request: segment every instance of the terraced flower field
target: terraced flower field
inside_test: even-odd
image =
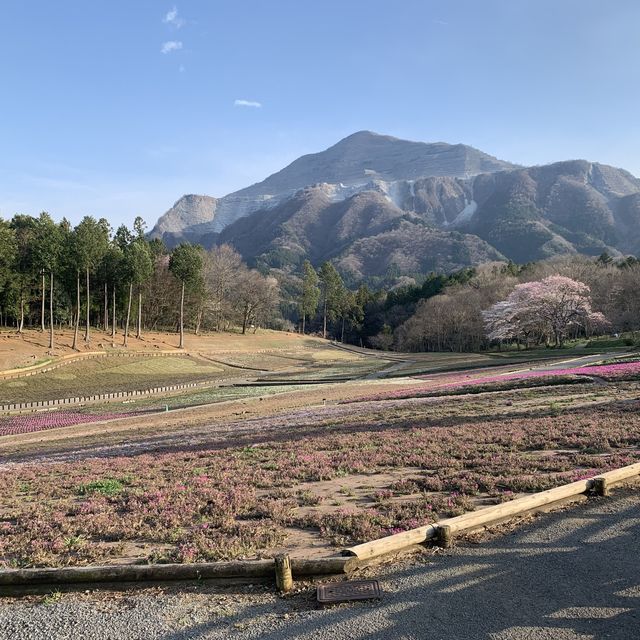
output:
[[[105,412],[98,414],[94,414],[78,411],[61,410],[49,412],[22,414],[4,417],[0,418],[0,436],[39,432],[62,427],[104,420],[108,420],[118,417],[127,417],[135,414],[135,412]]]
[[[538,370],[525,370],[523,355],[416,354],[406,355],[340,350],[316,339],[268,334],[264,338],[214,337],[218,350],[204,349],[198,356],[108,357],[71,364],[47,373],[0,382],[2,402],[30,401],[207,380],[207,387],[182,392],[0,418],[0,564],[8,566],[46,566],[100,562],[178,562],[270,556],[286,548],[295,555],[327,554],[343,547],[562,483],[640,459],[640,364],[631,358],[588,366],[534,365]],[[383,371],[396,375],[413,371],[417,376],[378,380]],[[457,370],[466,361],[468,367],[500,363],[496,368]],[[218,386],[221,377],[246,386]],[[324,383],[328,379],[352,381]]]
[[[147,434],[112,447],[98,447],[84,455],[75,448],[49,465],[45,452],[37,460],[8,452],[0,476],[0,557],[3,565],[41,566],[103,562],[177,562],[269,556],[285,548],[304,554],[321,553],[510,498],[523,492],[537,491],[640,459],[640,406],[637,381],[620,380],[610,390],[587,380],[586,384],[490,391],[478,395],[437,398],[413,398],[319,406],[251,419],[238,418],[175,431],[174,437]]]
[[[254,385],[256,386],[235,387],[231,386],[213,387],[162,396],[139,397],[124,401],[92,404],[72,410],[62,408],[46,411],[0,416],[0,436],[43,431],[56,428],[108,420],[144,414],[160,413],[172,410],[256,397],[274,395],[280,393],[314,389],[315,385],[296,386],[292,385],[284,387]]]
[[[427,381],[422,384],[412,384],[406,387],[361,398],[355,401],[394,399],[417,397],[432,397],[440,395],[474,393],[486,391],[536,387],[563,384],[586,384],[594,378],[610,382],[640,379],[640,361],[633,360],[619,363],[597,364],[586,366],[511,372],[503,368],[490,373],[482,372],[466,372],[458,374],[447,374],[439,376],[417,376],[418,380],[423,379]]]

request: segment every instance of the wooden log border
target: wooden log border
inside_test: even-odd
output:
[[[275,559],[217,562],[212,563],[88,566],[53,568],[13,569],[0,570],[0,587],[70,584],[166,581],[209,579],[270,578],[275,582],[278,566]],[[341,556],[313,559],[290,558],[290,569],[293,577],[302,577],[345,574],[358,562],[354,559]]]
[[[456,533],[499,522],[543,506],[549,505],[601,489],[640,475],[640,462],[586,479],[444,520],[418,528],[355,546],[344,550],[341,556],[312,559],[291,557],[289,567],[283,566],[284,555],[274,559],[184,564],[88,566],[52,568],[0,569],[0,589],[17,587],[16,592],[22,587],[133,582],[158,582],[208,579],[247,580],[268,579],[281,585],[284,575],[287,583],[283,591],[288,589],[288,571],[295,578],[347,574],[372,559],[435,539],[447,546]]]
[[[609,488],[612,484],[622,482],[640,474],[640,462],[625,467],[538,493],[521,497],[510,501],[463,514],[421,527],[348,548],[342,551],[344,556],[356,557],[360,560],[368,560],[437,538],[447,545],[451,543],[451,537],[458,533],[497,523],[511,517],[517,516],[536,509],[595,491],[599,494],[607,493],[602,488]]]

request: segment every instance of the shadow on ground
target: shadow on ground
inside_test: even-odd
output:
[[[384,593],[380,602],[361,603],[297,612],[289,619],[265,624],[265,604],[247,605],[232,616],[160,636],[164,640],[182,640],[200,638],[258,638],[284,640],[327,638],[334,640],[364,638],[371,640],[444,638],[448,640],[485,638],[494,640],[577,639],[601,639],[631,640],[640,637],[640,492],[631,490],[618,492],[613,499],[594,499],[582,507],[538,518],[533,525],[480,545],[455,549],[450,556],[437,556],[432,561],[397,572],[386,570],[380,578]]]

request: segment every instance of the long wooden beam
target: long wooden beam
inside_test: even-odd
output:
[[[368,560],[390,552],[398,551],[413,545],[421,544],[437,536],[439,527],[446,527],[449,535],[500,521],[557,502],[589,492],[603,481],[606,486],[629,479],[640,474],[640,462],[619,469],[604,473],[592,478],[582,480],[492,506],[410,530],[351,547],[341,552],[346,556],[354,556],[361,560]]]
[[[157,581],[172,581],[223,578],[237,579],[242,578],[275,578],[275,564],[273,559],[258,560],[181,564],[78,566],[80,567],[9,569],[0,570],[0,587],[21,585],[136,582]],[[291,558],[291,568],[294,576],[334,575],[346,573],[354,563],[353,559],[342,557],[329,557],[314,559]]]

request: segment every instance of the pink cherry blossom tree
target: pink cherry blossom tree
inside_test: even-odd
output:
[[[506,340],[515,339],[526,343],[548,341],[552,339],[557,347],[562,345],[570,329],[577,326],[593,331],[601,331],[607,328],[608,322],[602,313],[594,312],[591,307],[590,288],[585,284],[561,275],[553,275],[538,281],[519,284],[506,299],[497,303],[483,313],[486,333],[491,340]]]

